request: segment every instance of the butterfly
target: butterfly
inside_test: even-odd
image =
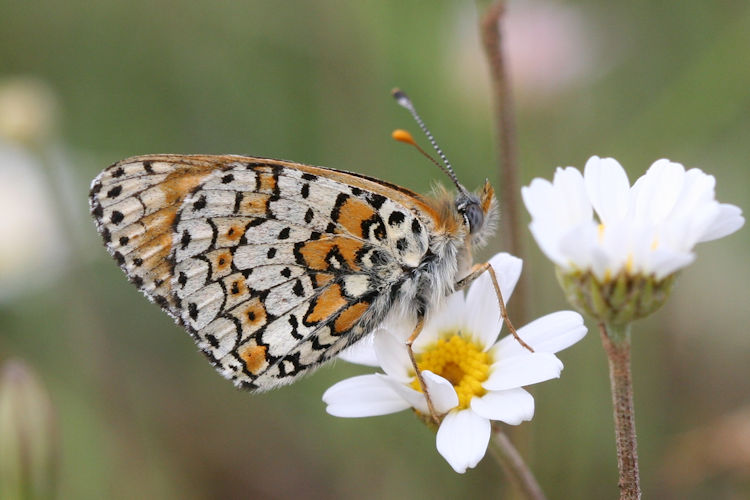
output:
[[[494,192],[488,181],[477,193],[465,190],[404,92],[393,91],[397,101],[410,111],[446,164],[438,164],[453,180],[458,194],[439,189],[433,196],[423,196],[402,187],[360,174],[280,160],[234,155],[182,155],[162,154],[131,157],[109,166],[93,180],[90,193],[90,210],[107,249],[131,281],[142,292],[185,328],[218,372],[242,388],[260,392],[289,383],[327,361],[368,334],[391,315],[409,315],[417,318],[417,327],[408,344],[417,336],[423,320],[445,297],[488,268],[472,266],[472,252],[492,234],[496,217]]]

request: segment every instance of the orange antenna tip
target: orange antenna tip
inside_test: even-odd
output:
[[[397,129],[392,132],[392,139],[409,144],[416,145],[416,143],[413,138],[411,134],[407,131],[402,129]]]

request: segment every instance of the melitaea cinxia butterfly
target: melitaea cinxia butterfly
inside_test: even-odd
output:
[[[265,390],[291,382],[362,338],[392,313],[416,315],[419,320],[464,282],[457,281],[471,271],[472,249],[484,241],[494,226],[494,196],[489,182],[475,195],[459,184],[440,149],[436,148],[459,192],[453,196],[444,191],[430,197],[366,176],[338,170],[264,158],[230,155],[152,155],[127,158],[108,167],[91,183],[90,208],[107,248],[133,284],[190,332],[198,346],[222,375],[249,390]],[[400,104],[409,109],[435,145],[404,93],[394,93]],[[472,272],[470,278],[487,267]]]

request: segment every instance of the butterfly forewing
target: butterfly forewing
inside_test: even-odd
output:
[[[91,208],[107,247],[134,284],[176,318],[194,337],[198,345],[223,375],[250,389],[264,389],[290,382],[299,375],[330,358],[373,328],[388,313],[392,293],[428,252],[428,227],[433,223],[428,208],[416,194],[355,174],[281,161],[237,156],[196,156],[156,155],[123,160],[104,171],[92,184]]]

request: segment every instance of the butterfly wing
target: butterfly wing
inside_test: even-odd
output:
[[[156,155],[125,160],[104,171],[92,184],[91,208],[107,247],[133,282],[189,330],[200,348],[223,375],[250,389],[267,389],[290,381],[333,356],[378,324],[389,311],[395,293],[428,252],[428,231],[432,220],[429,206],[415,193],[372,179],[340,171],[274,160],[226,155],[212,157]]]

